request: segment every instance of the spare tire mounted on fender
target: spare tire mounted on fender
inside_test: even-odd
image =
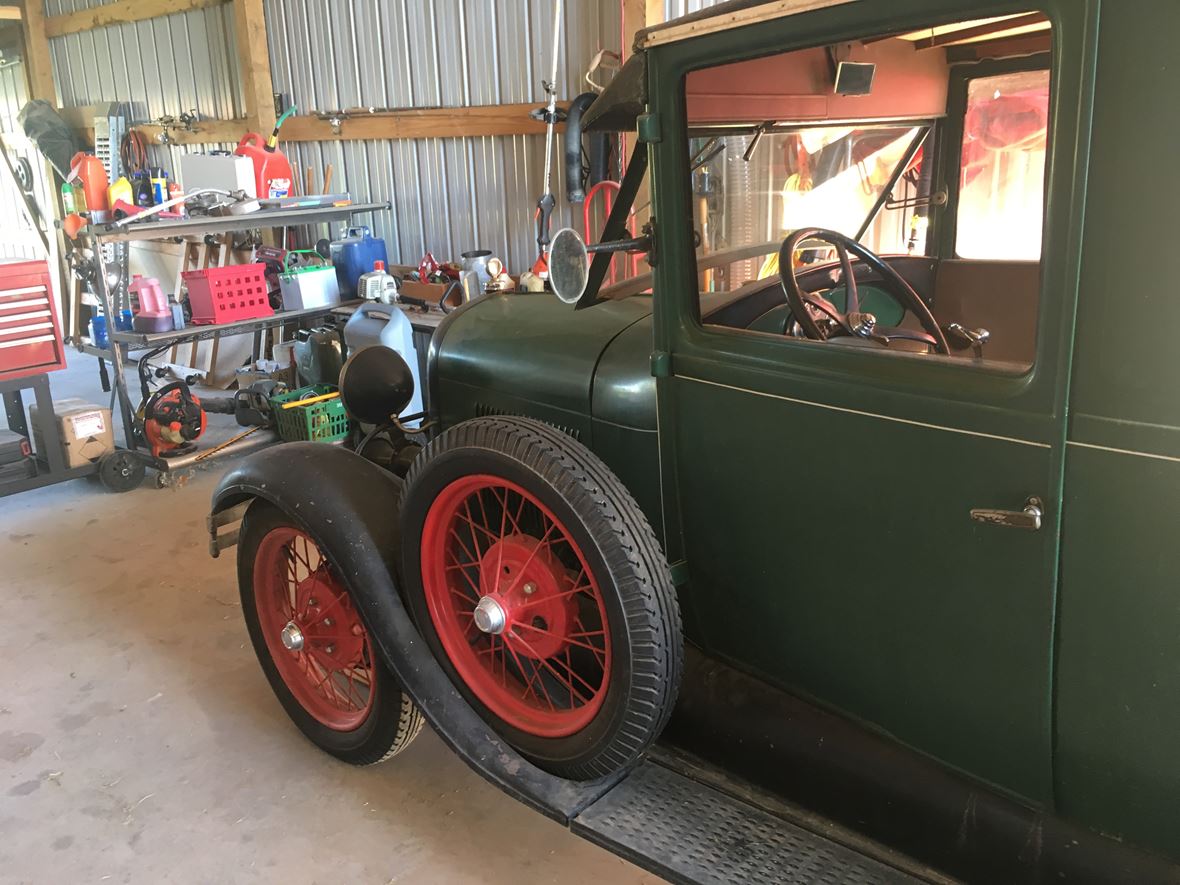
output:
[[[591,451],[551,426],[527,419],[482,417],[453,427],[426,447],[409,473],[401,506],[403,573],[408,605],[428,645],[464,696],[507,742],[543,768],[569,779],[592,780],[632,765],[659,735],[675,702],[683,659],[680,613],[668,568],[650,525],[622,483]]]

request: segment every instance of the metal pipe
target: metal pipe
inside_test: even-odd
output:
[[[260,430],[212,454],[207,450],[198,449],[175,457],[157,459],[157,468],[163,473],[170,473],[193,466],[207,460],[240,454],[271,445],[279,441],[276,431]]]

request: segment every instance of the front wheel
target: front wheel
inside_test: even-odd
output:
[[[459,424],[429,444],[411,468],[402,505],[403,570],[408,604],[428,645],[464,696],[508,743],[541,767],[566,778],[589,781],[632,765],[663,729],[676,697],[683,662],[679,608],[667,566],[649,523],[621,482],[593,453],[553,427],[525,419],[485,418]]]
[[[291,518],[269,502],[255,500],[243,518],[238,555],[239,586],[244,616],[257,657],[275,694],[294,724],[318,747],[348,763],[363,765],[384,761],[406,748],[422,728],[422,716],[377,654],[367,628],[331,560],[312,537]]]

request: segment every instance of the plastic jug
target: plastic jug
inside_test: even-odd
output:
[[[174,327],[173,314],[167,297],[163,292],[157,278],[146,278],[136,273],[127,289],[138,298],[138,308],[132,322],[135,331],[147,333],[153,332],[172,331]]]
[[[359,306],[344,328],[345,343],[350,353],[367,346],[384,346],[393,349],[404,359],[410,369],[414,383],[414,395],[401,414],[410,415],[424,412],[423,405],[419,360],[413,339],[413,330],[410,320],[399,307],[369,302],[365,302]],[[410,421],[407,426],[417,427],[419,421]]]
[[[368,301],[376,301],[386,304],[396,303],[400,287],[398,279],[386,271],[384,261],[375,261],[373,270],[360,276],[357,291],[358,296]]]
[[[254,165],[257,198],[262,199],[284,198],[290,194],[292,175],[290,164],[284,154],[276,148],[268,147],[260,134],[251,132],[246,134],[241,140],[235,151],[236,155],[250,158]]]
[[[113,209],[119,201],[134,205],[135,201],[134,189],[130,181],[124,176],[120,176],[117,180],[108,187],[108,206]]]
[[[68,177],[70,182],[81,182],[81,187],[85,197],[85,204],[94,221],[107,221],[109,214],[108,189],[109,183],[105,166],[99,158],[92,154],[78,152],[72,159],[70,172]]]
[[[372,236],[368,227],[350,227],[343,239],[332,241],[330,245],[330,253],[332,262],[335,266],[341,294],[346,297],[356,297],[359,276],[373,269],[377,261],[388,262],[385,241]]]

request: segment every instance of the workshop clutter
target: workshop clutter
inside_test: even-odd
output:
[[[274,310],[270,303],[265,274],[266,267],[263,262],[207,268],[184,272],[182,277],[187,287],[193,324],[218,324],[273,315]]]
[[[358,280],[363,274],[373,271],[377,262],[381,262],[383,267],[388,261],[386,246],[384,239],[373,237],[369,227],[350,227],[345,237],[330,243],[330,252],[331,260],[336,269],[340,294],[352,298],[357,292]]]

